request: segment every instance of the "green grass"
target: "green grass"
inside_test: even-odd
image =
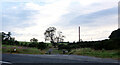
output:
[[[62,50],[53,49],[52,53],[55,54],[62,54],[63,53]]]
[[[46,54],[47,51],[48,53],[48,51],[50,48],[49,48],[42,50],[36,48],[24,47],[20,46],[8,45],[2,45],[2,52],[5,53],[14,53],[20,54],[18,53],[23,54]],[[62,54],[62,50],[58,50],[54,48],[52,48],[53,49],[52,53],[55,54]],[[15,52],[13,51],[14,47],[15,48],[18,50]]]
[[[96,57],[107,58],[120,59],[120,50],[96,50],[89,48],[82,48],[78,49],[74,49],[70,52],[65,54],[73,54],[77,55],[90,56],[95,56]],[[19,46],[7,45],[2,45],[2,52],[5,53],[14,53],[27,54],[44,54],[50,49],[41,50],[36,48],[24,47]],[[54,48],[53,49],[52,53],[55,54],[62,54],[62,50],[58,50]],[[13,52],[14,47],[15,48],[18,50],[15,52]]]
[[[42,51],[36,48],[23,47],[10,45],[2,45],[2,53],[16,53],[27,54],[45,54],[45,50],[42,50]],[[15,52],[13,51],[14,47],[15,48],[18,50]]]
[[[76,49],[72,50],[69,54],[83,55],[88,56],[92,56],[104,58],[111,58],[116,59],[120,59],[120,51],[118,50],[94,50],[90,48],[82,48],[80,49]]]
[[[61,44],[68,45],[70,43],[57,43],[60,45]]]

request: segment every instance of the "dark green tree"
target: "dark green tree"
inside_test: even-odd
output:
[[[2,43],[4,44],[13,45],[17,44],[15,42],[15,38],[13,37],[11,37],[11,32],[8,32],[8,34],[4,33],[6,32],[2,32],[0,33],[2,37]]]
[[[42,50],[47,48],[49,46],[45,43],[41,42],[40,41],[37,47],[37,48]]]
[[[38,40],[34,38],[29,40],[31,41],[29,42],[38,42]]]
[[[29,40],[31,41],[29,42],[31,42],[29,45],[29,47],[37,47],[38,45],[38,40],[34,38]]]
[[[3,32],[1,33],[2,41],[3,41],[6,36],[7,35]]]
[[[120,40],[120,28],[112,32],[110,36],[108,37],[111,39],[118,39],[119,38]]]
[[[8,32],[7,36],[9,41],[11,38],[11,32]]]

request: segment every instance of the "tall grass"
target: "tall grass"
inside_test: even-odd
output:
[[[89,48],[81,48],[79,49],[74,49],[69,53],[71,54],[82,55],[89,56],[93,56],[98,57],[107,58],[120,59],[120,54],[119,56],[120,52],[119,50],[103,50],[105,49],[101,50],[96,50]]]
[[[5,53],[16,53],[29,54],[45,54],[45,51],[43,49],[42,51],[36,48],[23,47],[10,45],[2,45],[2,52]],[[16,52],[13,50],[16,49]]]

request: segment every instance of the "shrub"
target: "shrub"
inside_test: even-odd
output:
[[[41,42],[37,45],[37,48],[42,50],[47,48],[49,46],[45,43]]]

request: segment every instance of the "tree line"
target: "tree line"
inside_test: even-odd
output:
[[[109,39],[107,39],[99,41],[86,41],[76,42],[70,43],[67,45],[62,44],[58,46],[60,47],[57,48],[62,49],[66,49],[70,51],[71,49],[84,48],[91,48],[97,50],[103,50],[101,49],[108,50],[113,50],[118,49],[116,50],[120,49],[119,45],[120,47],[120,41],[119,43],[120,39],[120,29],[116,29],[118,30],[113,31],[109,37]]]
[[[98,41],[87,41],[75,42],[71,43],[67,42],[69,44],[65,44],[63,41],[64,39],[62,38],[66,37],[61,34],[63,32],[59,32],[58,36],[55,35],[56,30],[57,29],[53,27],[49,27],[45,32],[44,34],[45,36],[45,41],[49,40],[51,43],[49,43],[53,45],[51,46],[57,47],[59,51],[60,50],[65,49],[69,51],[71,51],[71,49],[84,48],[92,48],[96,50],[100,50],[104,49],[107,50],[120,49],[119,47],[120,45],[120,41],[119,43],[120,37],[120,29],[118,29],[112,32],[110,36],[109,35],[109,39]],[[15,40],[15,38],[13,37],[11,37],[11,32],[6,33],[4,32],[0,32],[0,36],[2,37],[2,44],[11,45],[16,45],[20,46],[33,47],[43,50],[44,49],[49,48],[49,44],[42,42],[38,42],[38,39],[34,38],[30,39],[30,42],[24,42]],[[61,44],[58,43],[63,43]]]
[[[34,47],[42,50],[48,48],[49,46],[49,44],[42,42],[38,42],[38,39],[34,38],[30,39],[30,42],[18,41],[14,39],[16,38],[12,37],[11,36],[11,32],[6,33],[4,32],[0,32],[0,36],[2,37],[2,44],[11,45],[15,45],[29,47]],[[54,27],[50,27],[48,28],[47,29],[44,34],[45,36],[45,41],[49,41],[52,43],[49,43],[53,45],[52,46],[56,47],[59,45],[57,43],[63,42],[65,40],[62,38],[66,37],[64,35],[63,36],[61,31],[58,31],[58,37],[56,34],[56,28]]]
[[[38,42],[38,40],[34,38],[29,40],[31,41],[30,42],[26,42],[14,40],[16,39],[13,37],[11,37],[11,32],[6,33],[4,32],[0,32],[0,36],[2,40],[2,44],[9,45],[15,45],[19,46],[32,47],[37,48],[42,50],[47,48],[48,45],[43,42]]]

